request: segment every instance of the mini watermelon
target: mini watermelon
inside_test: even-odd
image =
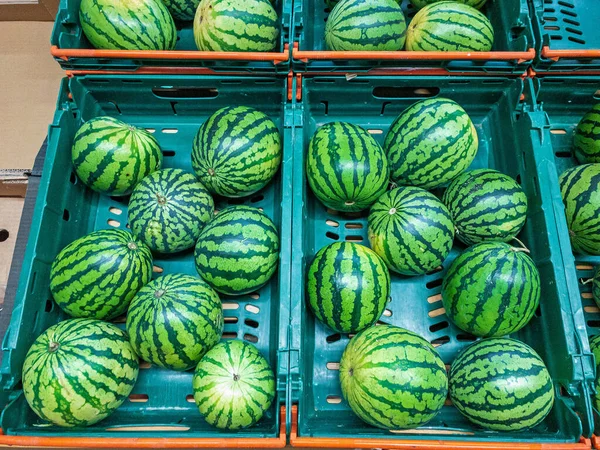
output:
[[[540,298],[540,277],[534,262],[522,249],[516,249],[505,243],[497,242],[484,242],[470,247],[454,260],[444,278],[442,286],[442,300],[448,318],[461,329],[476,336],[489,337],[500,337],[514,332],[524,327],[532,318],[539,304]]]
[[[403,49],[406,36],[406,22],[402,9],[396,0],[341,0],[332,10],[325,25],[325,43],[328,50],[341,51],[395,51]]]
[[[542,422],[552,408],[555,396],[552,379],[543,361],[531,347],[515,339],[501,338],[491,338],[475,342],[462,351],[452,363],[449,376],[450,390],[450,397],[454,406],[470,421],[486,429],[498,431],[520,431],[534,427]]]
[[[139,368],[138,358],[128,340],[126,333],[114,325],[97,320],[87,319],[71,319],[59,323],[49,328],[37,338],[27,353],[24,363],[22,381],[25,398],[32,409],[39,417],[56,425],[66,427],[80,427],[92,425],[104,419],[117,409],[129,396],[137,380]]]
[[[279,131],[275,123],[266,114],[249,107],[239,106],[222,108],[209,117],[199,130],[193,143],[192,156],[192,165],[197,177],[212,193],[227,197],[242,197],[250,195],[265,187],[276,173],[282,159],[282,146]]]
[[[454,2],[461,3],[465,4],[477,9],[481,9],[485,4],[487,0],[454,0]],[[437,3],[443,0],[409,0],[415,8],[420,9],[430,4]]]
[[[151,173],[159,169],[162,163],[162,153],[158,143],[154,137],[145,130],[134,127],[119,120],[109,117],[98,117],[85,122],[75,135],[72,151],[72,161],[76,172],[80,179],[90,188],[101,193],[113,196],[129,195],[137,183]]]
[[[214,347],[202,358],[195,371],[193,378],[193,386],[194,398],[201,414],[208,423],[218,428],[232,430],[250,427],[257,423],[271,406],[275,396],[275,378],[268,362],[253,345],[239,340],[229,340],[219,343]]]
[[[590,348],[594,356],[596,364],[596,370],[595,389],[596,391],[594,395],[595,408],[600,411],[600,335],[596,335],[590,339]]]
[[[229,295],[243,295],[257,290],[266,284],[273,275],[277,267],[279,255],[279,237],[274,223],[264,212],[254,207],[240,205],[229,207],[223,210],[204,228],[196,245],[195,254],[196,268],[201,277],[219,292]]]
[[[247,52],[267,52],[276,49],[279,32],[279,22],[277,13],[269,0],[202,0],[196,12],[193,29],[196,44],[199,50],[204,51]]]
[[[191,248],[195,245],[202,229],[213,217],[214,203],[210,194],[204,186],[192,174],[179,169],[163,169],[152,174],[143,179],[135,188],[130,198],[128,218],[133,233],[148,246],[151,250],[163,253],[173,253]]]
[[[340,364],[340,381],[343,395],[356,415],[368,424],[388,430],[411,429],[425,424],[434,418],[444,405],[448,390],[448,381],[444,363],[434,348],[426,340],[414,333],[394,326],[384,325],[368,328],[353,337],[343,353]]]
[[[374,324],[384,312],[390,295],[390,276],[383,260],[374,252],[365,246],[348,242],[336,242],[322,248],[315,256],[308,270],[307,279],[307,293],[309,304],[317,319],[335,331],[343,333],[356,333]]]
[[[586,113],[576,127],[574,134],[574,153],[576,158],[580,164],[593,163],[600,163],[600,103],[594,106],[590,111]]]
[[[485,52],[491,50],[494,42],[494,30],[488,18],[472,6],[454,1],[439,1],[423,7],[413,18],[408,26],[406,40],[406,51],[460,51],[464,52],[479,51]]]
[[[559,180],[572,247],[575,253],[585,253],[595,255],[600,255],[600,164],[586,164],[569,169],[562,174]]]
[[[87,38],[94,47],[101,49],[128,50],[174,50],[177,40],[177,32],[175,24],[168,9],[161,0],[81,0],[79,14],[81,26]]]
[[[162,0],[169,10],[174,18],[181,21],[190,21],[194,19],[200,0]]]
[[[407,108],[392,124],[386,136],[384,146],[390,162],[392,180],[399,185],[411,185],[427,189],[433,189],[446,183],[468,168],[476,156],[478,148],[478,139],[476,130],[470,118],[463,108],[454,101],[443,98],[433,98],[419,101]]]
[[[311,138],[306,161],[306,171],[309,184],[316,197],[327,207],[337,211],[354,212],[363,210],[371,206],[380,195],[387,189],[389,182],[389,174],[388,163],[384,152],[375,139],[364,129],[356,125],[343,122],[336,122],[322,125]]]
[[[177,370],[186,370],[194,368],[207,351],[219,342],[223,330],[224,322],[221,302],[216,292],[201,279],[182,274],[169,274],[152,281],[141,289],[132,300],[127,316],[126,327],[134,350],[144,360],[162,367]]]
[[[457,236],[463,243],[470,245],[484,241],[509,241],[516,237],[526,221],[528,204],[527,197],[519,184],[513,179],[506,175],[492,169],[479,169],[463,173],[453,180],[445,192],[442,200],[449,210],[457,231]]]
[[[420,188],[403,186],[384,193],[371,208],[368,220],[368,234],[371,247],[385,262],[389,269],[403,275],[420,275],[432,271],[441,265],[450,252],[454,237],[454,227],[449,212],[442,202],[432,194]]]
[[[137,291],[151,279],[153,266],[151,250],[127,231],[116,229],[108,229],[93,232],[70,243],[58,255],[51,266],[50,275],[50,290],[57,304],[68,314],[74,317],[79,317],[109,320],[124,313]]]

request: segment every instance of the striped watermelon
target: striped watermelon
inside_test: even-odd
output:
[[[448,318],[461,329],[476,336],[497,337],[512,333],[524,327],[532,318],[539,304],[541,283],[538,271],[532,259],[521,249],[517,249],[505,243],[497,242],[484,242],[470,247],[454,260],[444,278],[442,286],[442,300]]]
[[[194,368],[207,351],[219,342],[223,330],[224,322],[221,302],[216,292],[201,279],[182,274],[169,274],[152,281],[142,288],[132,300],[127,317],[126,326],[130,341],[137,354],[144,360],[162,367],[177,370],[186,370]]]
[[[203,0],[196,11],[193,29],[196,44],[199,50],[204,51],[253,52],[267,52],[276,49],[279,32],[279,20],[276,12],[269,0]]]
[[[406,37],[406,22],[402,9],[396,0],[371,0],[367,2],[363,0],[342,0],[332,9],[325,26],[325,43],[328,50],[341,51],[395,51],[403,49]]]
[[[383,194],[371,208],[368,220],[368,234],[371,247],[385,262],[392,271],[405,275],[420,275],[432,271],[441,265],[450,252],[454,237],[454,227],[448,210],[440,200],[432,194],[420,188],[414,187],[399,187]]]
[[[443,98],[433,98],[419,101],[408,108],[393,122],[385,138],[384,148],[390,161],[391,177],[397,185],[411,185],[428,189],[439,187],[467,169],[476,156],[478,148],[478,139],[476,130],[469,116],[460,105],[451,100]]]
[[[600,256],[600,164],[586,164],[569,169],[562,174],[559,180],[572,247],[575,253],[586,253]]]
[[[409,429],[424,425],[435,417],[444,405],[448,390],[448,383],[445,366],[435,349],[426,340],[414,333],[398,327],[386,325],[368,328],[353,337],[343,353],[340,365],[340,380],[343,395],[356,415],[369,424],[386,430]]]
[[[501,338],[491,338],[475,342],[462,351],[452,363],[449,376],[450,388],[450,398],[459,411],[470,421],[487,429],[499,431],[519,431],[534,427],[542,422],[552,408],[555,396],[552,379],[543,361],[531,347],[515,339]]]
[[[465,4],[477,9],[481,9],[485,4],[487,0],[454,0],[454,2],[461,3]],[[421,9],[427,5],[441,1],[443,0],[409,0],[417,9]]]
[[[313,136],[310,142],[306,163],[306,171],[309,184],[316,197],[327,207],[339,211],[354,212],[363,210],[371,206],[380,195],[387,189],[389,182],[389,173],[388,164],[385,154],[379,144],[366,130],[356,125],[343,122],[335,122],[326,124],[320,127]]]
[[[413,18],[408,26],[406,38],[406,51],[461,51],[465,52],[478,51],[491,51],[494,40],[494,30],[488,18],[479,11],[471,6],[453,1],[439,1],[423,7]]]
[[[272,404],[275,394],[275,378],[268,362],[253,345],[239,340],[230,340],[219,343],[204,356],[198,365],[193,377],[194,398],[200,412],[208,423],[218,428],[232,430],[249,427],[257,423]]]
[[[162,163],[162,153],[158,143],[154,137],[145,130],[137,128],[112,117],[98,117],[85,122],[76,133],[72,150],[72,162],[78,176],[87,186],[94,190],[108,195],[117,196],[127,195],[131,193],[136,184],[149,174],[159,169]]]
[[[175,24],[167,8],[161,0],[81,0],[79,15],[81,26],[87,38],[94,47],[102,49],[127,50],[174,50],[177,39],[177,32]]]
[[[596,372],[595,389],[596,391],[594,395],[595,408],[600,411],[600,335],[596,335],[590,339],[590,348],[595,358],[596,366]]]
[[[153,263],[150,249],[126,230],[108,229],[93,232],[74,241],[61,250],[51,266],[50,277],[50,289],[55,301],[65,312],[74,317],[79,317],[109,320],[124,313],[137,291],[151,279]]]
[[[138,359],[124,332],[112,324],[92,319],[71,319],[59,323],[49,328],[35,340],[25,357],[22,380],[24,395],[32,410],[42,419],[64,427],[79,427],[92,425],[104,419],[117,409],[130,394],[136,382],[139,368]]]
[[[215,112],[200,128],[193,143],[192,156],[192,166],[198,178],[212,193],[228,197],[243,197],[253,194],[268,184],[278,170],[282,156],[282,145],[279,131],[276,125],[267,115],[252,108],[244,106],[222,108]]]
[[[194,19],[200,0],[162,0],[169,10],[174,18],[181,21],[190,21]]]
[[[491,169],[479,169],[463,173],[453,180],[445,192],[442,200],[451,213],[457,232],[457,236],[463,243],[470,245],[484,241],[509,241],[516,237],[526,221],[528,204],[526,195],[520,185],[513,179],[506,175]]]
[[[576,158],[580,164],[593,163],[600,163],[600,103],[594,106],[590,111],[586,113],[576,127],[574,134],[574,153]]]
[[[192,174],[179,169],[170,168],[157,171],[143,179],[135,188],[130,198],[128,218],[133,233],[148,246],[151,250],[163,253],[173,253],[191,248],[195,245],[202,229],[213,217],[214,203],[210,194],[202,184]]]
[[[383,260],[374,252],[365,246],[348,242],[337,242],[324,247],[316,254],[309,268],[307,276],[307,293],[310,306],[317,319],[335,331],[343,333],[356,333],[374,324],[384,312],[390,295],[390,276]]]
[[[196,268],[201,277],[220,293],[231,295],[243,295],[257,290],[267,283],[274,273],[277,267],[279,255],[279,239],[277,229],[271,219],[258,208],[240,205],[229,207],[223,210],[204,228],[196,245],[195,254]]]

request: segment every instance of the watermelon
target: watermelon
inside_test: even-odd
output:
[[[340,364],[340,381],[343,395],[356,415],[368,424],[388,430],[409,429],[424,425],[435,417],[444,405],[448,390],[448,382],[445,366],[437,352],[425,339],[410,331],[395,326],[384,325],[368,328],[353,337],[343,353]]]
[[[356,333],[374,324],[384,312],[390,295],[390,276],[384,262],[375,252],[364,246],[348,242],[337,242],[324,247],[317,253],[309,267],[307,277],[307,293],[309,304],[317,319],[335,331],[343,333]]]
[[[136,382],[139,369],[138,359],[125,333],[114,325],[94,319],[71,319],[59,323],[49,328],[37,338],[27,353],[24,361],[22,380],[24,396],[31,408],[41,419],[62,427],[80,427],[92,425],[104,419],[117,409],[130,394]]]
[[[368,236],[371,247],[385,262],[389,269],[403,275],[420,275],[432,271],[441,265],[450,252],[454,237],[454,227],[449,212],[442,202],[432,194],[420,188],[403,186],[384,193],[371,208],[368,220]]]
[[[212,114],[200,128],[193,143],[192,156],[192,165],[197,177],[212,193],[227,197],[243,197],[253,194],[267,185],[277,172],[282,156],[282,145],[279,131],[275,123],[265,114],[252,108],[244,106],[222,108]]]
[[[454,0],[454,2],[461,3],[465,4],[477,9],[481,9],[485,4],[487,0]],[[415,8],[420,9],[428,5],[441,1],[443,0],[409,0]]]
[[[175,370],[186,370],[194,368],[207,351],[219,342],[223,330],[224,322],[221,302],[216,292],[203,280],[184,274],[169,274],[152,281],[142,288],[133,299],[128,311],[126,326],[134,350],[144,360],[162,367]]]
[[[598,307],[600,308],[600,266],[598,266],[594,274],[592,281],[592,295],[595,302]],[[600,358],[599,361],[600,363]]]
[[[80,23],[87,38],[94,47],[101,49],[126,50],[174,50],[177,40],[177,30],[171,14],[161,0],[81,0],[79,14]]]
[[[600,411],[600,335],[595,335],[590,340],[590,348],[594,356],[596,364],[595,394],[594,395],[595,408]]]
[[[202,0],[196,12],[193,29],[196,44],[199,50],[204,51],[249,52],[267,52],[276,49],[279,32],[279,20],[276,12],[269,0]]]
[[[306,161],[306,172],[309,184],[316,197],[328,208],[339,211],[352,212],[360,211],[370,207],[381,194],[386,191],[389,183],[389,172],[387,159],[381,147],[373,137],[364,129],[356,125],[343,122],[336,122],[322,125],[311,138]]]
[[[202,358],[195,371],[193,378],[193,386],[194,398],[201,414],[208,423],[218,428],[232,430],[250,427],[259,421],[272,404],[275,394],[275,378],[267,360],[263,357],[255,346],[239,340],[230,340],[219,343],[214,347]]]
[[[427,189],[432,189],[443,185],[468,168],[476,156],[478,148],[478,139],[476,130],[469,116],[460,105],[451,100],[443,98],[432,98],[419,101],[406,109],[392,124],[385,138],[384,147],[389,159],[392,179],[397,185],[411,185]]]
[[[470,345],[461,352],[452,363],[449,375],[450,395],[453,404],[468,420],[489,430],[502,431],[519,431],[531,428],[541,423],[551,410],[555,397],[552,379],[543,361],[531,347],[515,339],[501,338],[491,338],[478,341]]]
[[[445,192],[442,200],[449,210],[457,231],[457,238],[466,244],[470,245],[484,241],[509,241],[515,238],[522,228],[526,220],[528,203],[526,195],[521,187],[515,180],[504,174],[491,169],[479,169],[463,173],[453,180]]]
[[[194,19],[200,0],[162,0],[169,10],[174,18],[180,21],[190,21]]]
[[[133,190],[136,184],[149,174],[159,169],[162,163],[162,152],[156,139],[148,132],[111,117],[97,117],[86,122],[80,127],[75,136],[72,151],[72,160],[74,168],[79,178],[90,188],[101,193],[113,196],[129,195]]]
[[[152,174],[143,179],[135,188],[130,198],[128,217],[132,232],[152,250],[163,253],[173,253],[191,248],[195,245],[202,229],[213,217],[214,203],[210,194],[204,186],[192,174],[179,169],[163,169]]]
[[[151,250],[142,242],[138,240],[128,231],[117,229],[108,229],[96,231],[75,240],[61,250],[51,266],[50,275],[50,290],[56,303],[69,315],[77,317],[109,320],[124,313],[137,291],[151,279],[153,267]]]
[[[532,259],[525,253],[524,249],[517,249],[505,243],[497,242],[484,242],[470,247],[454,260],[444,278],[442,286],[442,301],[448,318],[461,329],[476,336],[489,337],[500,337],[514,332],[524,327],[532,318],[539,304],[541,283],[539,273]]]
[[[585,253],[600,256],[600,164],[586,164],[566,170],[561,176],[559,180],[572,247],[575,253]]]
[[[279,251],[279,239],[277,229],[272,220],[258,208],[241,205],[229,207],[221,211],[203,230],[195,248],[195,258],[196,268],[201,277],[219,292],[229,295],[243,295],[257,290],[266,284],[273,275],[278,265]]]
[[[598,103],[588,112],[582,118],[575,129],[573,142],[574,150],[574,154],[577,160],[580,164],[593,163],[600,163],[600,103]]]
[[[479,51],[486,52],[491,50],[494,42],[494,30],[488,18],[478,10],[469,5],[452,1],[439,1],[423,7],[413,18],[408,26],[406,38],[406,51],[459,51],[466,52]]]
[[[395,51],[403,49],[406,37],[406,22],[402,9],[396,0],[371,0],[367,2],[363,0],[341,0],[332,10],[325,25],[325,42],[327,49],[335,51]]]

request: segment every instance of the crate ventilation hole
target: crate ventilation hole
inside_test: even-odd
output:
[[[587,42],[583,38],[583,33],[580,28],[581,23],[577,20],[578,15],[575,9],[575,5],[570,1],[558,0],[544,0],[544,6],[543,17],[544,29],[548,32],[549,36],[552,41],[559,41],[563,39],[563,35],[561,34],[561,30],[568,34],[567,39],[572,42],[583,45]]]

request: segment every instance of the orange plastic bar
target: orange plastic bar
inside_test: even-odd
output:
[[[13,436],[5,435],[0,431],[0,446],[29,447],[78,448],[85,448],[118,449],[122,448],[157,449],[179,449],[210,448],[252,448],[256,449],[275,448],[281,448],[286,447],[285,410],[282,406],[280,414],[280,432],[278,438],[105,438],[63,437]]]
[[[600,443],[600,439],[598,436],[594,435],[593,435],[591,439],[592,445],[594,449],[599,449]]]
[[[552,59],[556,61],[562,57],[565,58],[600,58],[600,49],[595,50],[552,50],[547,45],[542,48],[541,56],[548,59]]]
[[[88,58],[142,59],[173,60],[227,60],[250,61],[272,61],[276,64],[289,60],[289,52],[222,52],[200,51],[180,51],[176,50],[172,51],[136,50],[113,50],[91,49],[61,49],[56,46],[51,46],[51,55],[66,61],[71,57]]]
[[[198,68],[180,67],[149,67],[144,66],[133,70],[68,70],[65,72],[68,77],[87,75],[150,75],[155,74],[164,75],[166,74],[175,75],[247,75],[247,72],[229,72],[221,71],[217,72],[212,69],[199,67]]]
[[[513,77],[515,78],[527,76],[526,72],[521,73],[507,74],[500,75],[496,73],[472,72],[452,72],[442,68],[374,68],[362,73],[356,73],[360,76],[370,76],[374,75],[381,76],[440,76],[457,77],[474,76],[482,78],[485,77]],[[303,76],[309,78],[317,76],[321,76],[348,75],[348,71],[338,72],[340,71],[328,71],[326,72],[317,72],[303,73]]]
[[[310,448],[353,448],[370,449],[374,448],[383,449],[400,449],[423,450],[441,449],[448,450],[563,450],[591,450],[591,440],[582,438],[579,443],[561,443],[557,444],[533,443],[462,441],[424,440],[383,439],[369,438],[329,438],[307,437],[297,437],[297,407],[293,405],[292,414],[292,420],[290,436],[290,443],[293,447]]]
[[[310,60],[332,60],[344,59],[367,60],[405,60],[409,61],[430,60],[516,60],[520,62],[531,60],[536,56],[535,49],[532,48],[525,52],[504,52],[500,51],[490,52],[456,52],[458,51],[444,52],[406,51],[301,51],[295,43],[292,51],[293,58],[307,62]]]

